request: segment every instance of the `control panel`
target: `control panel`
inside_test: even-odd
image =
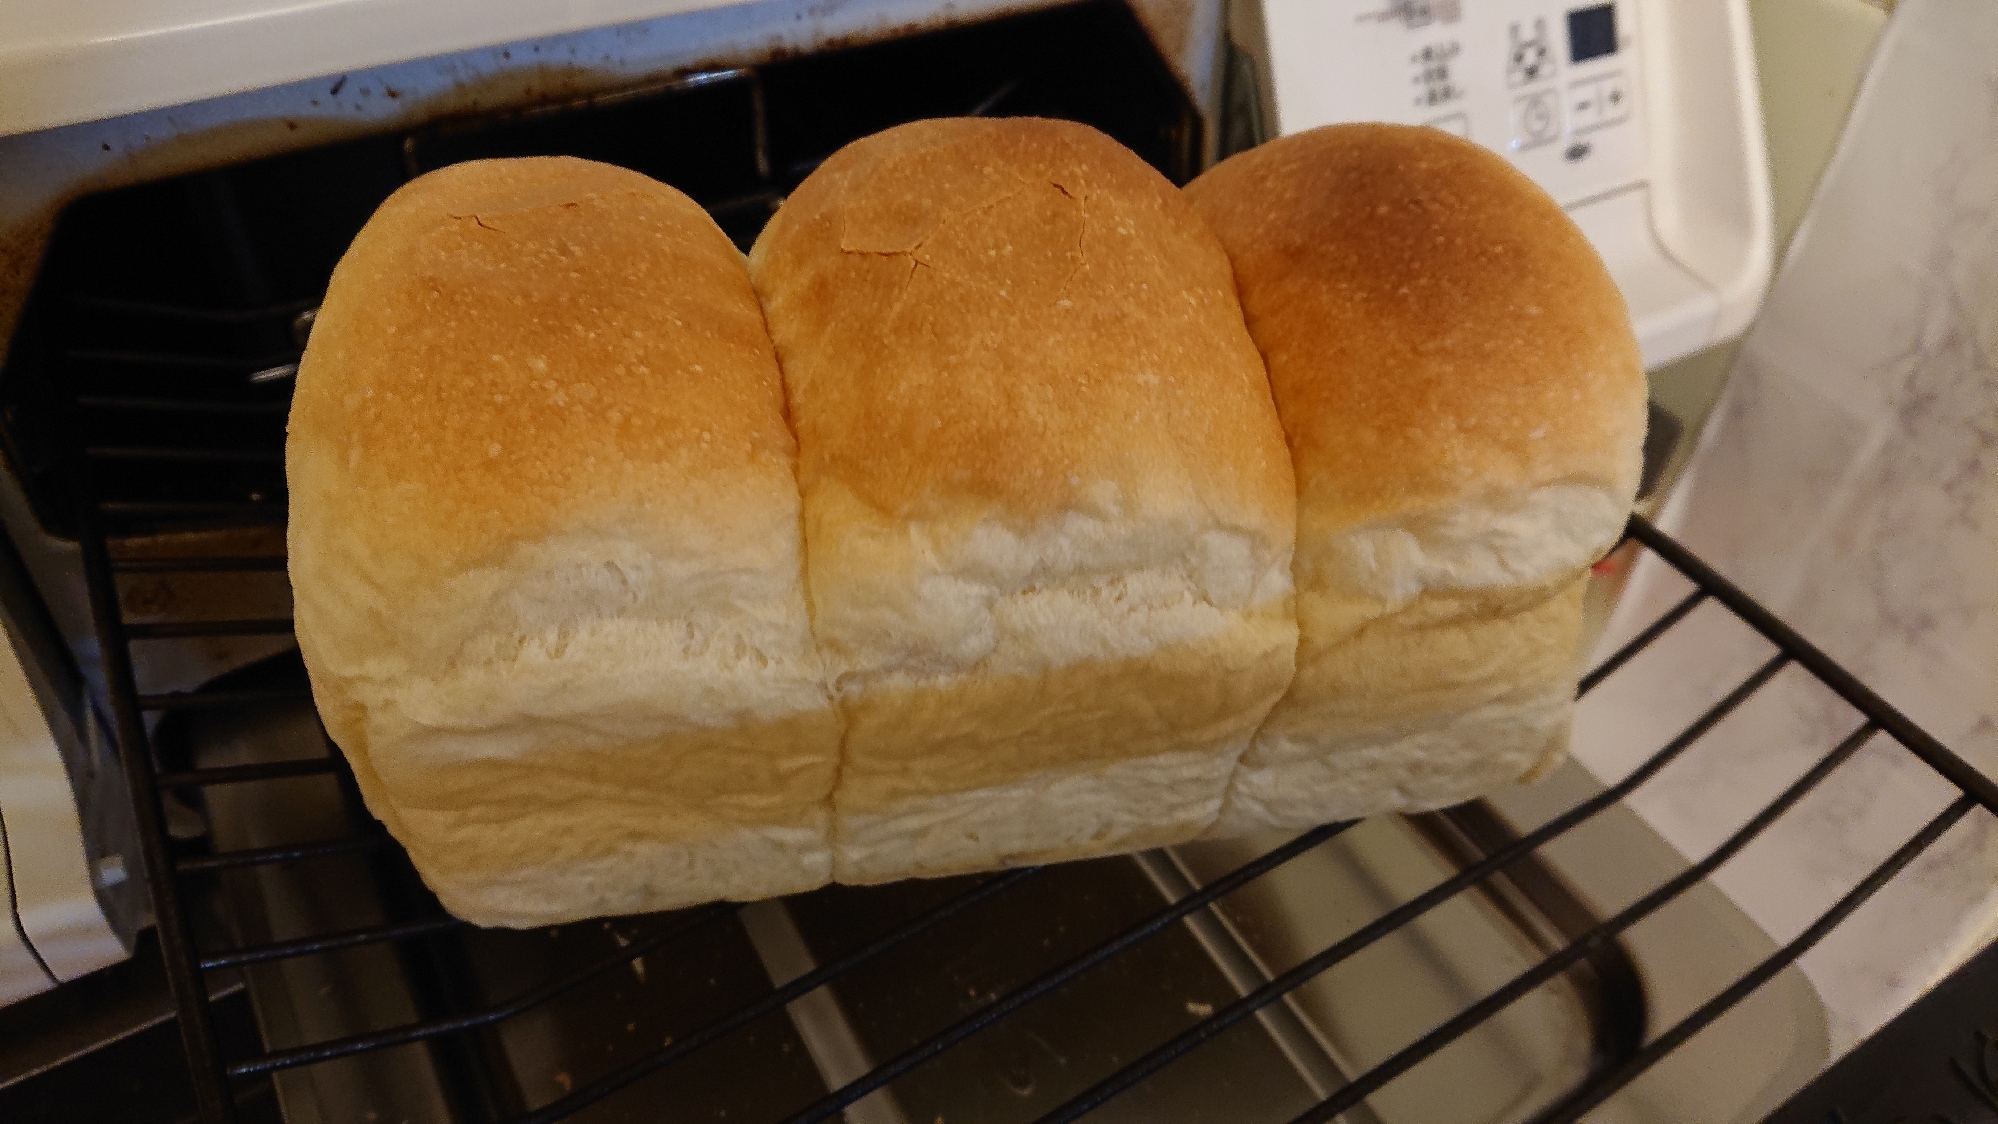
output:
[[[1276,130],[1286,134],[1340,121],[1377,120],[1429,126],[1462,135],[1507,157],[1567,207],[1645,180],[1647,153],[1634,0],[1263,0]]]

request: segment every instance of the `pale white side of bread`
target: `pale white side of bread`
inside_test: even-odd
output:
[[[835,879],[867,883],[1101,854],[1191,838],[1218,815],[1229,778],[1255,727],[1287,683],[1296,640],[1289,569],[1280,549],[1196,509],[1131,511],[1106,483],[1090,508],[1063,512],[1026,531],[989,518],[969,525],[885,524],[833,489],[824,489],[812,511],[810,586],[828,673],[865,755],[849,755],[835,799]],[[1203,698],[1188,689],[1199,677],[1214,680]],[[1195,701],[1184,716],[1171,710],[1179,698]]]
[[[1630,502],[1624,491],[1595,482],[1561,482],[1494,493],[1347,527],[1301,511],[1296,559],[1297,610],[1303,634],[1294,682],[1258,731],[1235,774],[1224,809],[1206,835],[1215,838],[1451,805],[1553,768],[1566,752],[1577,653],[1559,646],[1579,634],[1580,601],[1558,594],[1615,544],[1624,529]],[[1400,667],[1378,645],[1381,630],[1421,633],[1439,650],[1456,649],[1436,665],[1417,657]],[[1528,613],[1557,618],[1556,639],[1522,636],[1520,625]]]
[[[427,879],[447,911],[474,924],[520,928],[562,923],[586,916],[648,913],[689,907],[715,901],[717,888],[756,887],[756,898],[806,892],[824,885],[830,873],[825,845],[826,816],[794,827],[769,826],[721,832],[682,845],[640,839],[614,852],[579,861],[517,867],[469,877],[447,867]],[[569,828],[566,816],[545,825],[546,831]],[[530,821],[518,824],[516,830],[542,830],[544,825]],[[412,822],[420,830],[433,829],[420,814]]]
[[[1292,593],[1291,569],[1276,546],[1196,509],[1134,512],[1118,502],[1116,486],[1105,482],[1088,508],[1065,511],[1025,531],[992,517],[967,525],[882,522],[837,486],[821,488],[811,512],[813,552],[809,574],[821,646],[836,690],[941,684],[958,675],[986,677],[1037,673],[1091,660],[1123,660],[1214,636],[1237,623],[1243,611],[1284,601]]]
[[[1389,727],[1374,726],[1344,733],[1319,728],[1300,736],[1267,727],[1257,738],[1258,763],[1239,770],[1223,811],[1208,834],[1219,839],[1275,828],[1292,830],[1390,812],[1412,812],[1447,807],[1554,767],[1564,755],[1573,711],[1572,685],[1564,683],[1523,689],[1469,710],[1429,715]]]
[[[303,584],[302,600],[326,602],[315,665],[348,681],[348,691],[368,708],[372,740],[437,764],[526,755],[570,739],[620,741],[750,722],[773,721],[828,706],[821,666],[805,617],[794,530],[775,524],[753,553],[662,543],[655,529],[569,534],[513,548],[505,557],[453,577],[420,599],[368,588],[367,567],[337,547]],[[342,625],[339,617],[371,602],[398,620],[394,644],[372,643],[370,633]]]
[[[1273,828],[1295,829],[1339,819],[1448,806],[1554,766],[1565,751],[1580,627],[1579,582],[1587,567],[1617,541],[1627,508],[1607,488],[1558,484],[1317,536],[1307,525],[1299,537],[1297,610],[1304,635],[1293,685],[1259,730],[1232,783],[1226,808],[1209,834],[1217,837]]]
[[[1222,796],[1246,737],[1229,747],[1163,754],[1075,771],[1046,770],[1013,781],[970,791],[913,797],[872,813],[845,815],[840,819],[838,841],[839,881],[865,885],[913,876],[936,876],[1097,856],[1113,841],[1119,849],[1171,844],[1196,836],[1219,815]]]
[[[609,527],[522,545],[414,600],[372,584],[359,544],[308,530],[293,560],[297,614],[331,726],[341,726],[350,754],[369,761],[371,807],[395,830],[449,909],[474,923],[532,926],[600,914],[661,910],[722,898],[746,900],[808,890],[831,878],[830,802],[821,798],[835,765],[838,725],[805,614],[794,522],[772,524],[769,535],[724,556],[661,545],[657,528],[622,535]],[[397,621],[392,643],[370,624]]]
[[[1298,566],[1307,586],[1324,591],[1340,591],[1396,605],[1435,591],[1469,592],[1542,586],[1589,566],[1621,537],[1629,508],[1628,499],[1594,483],[1560,483],[1480,498],[1353,527],[1322,531],[1306,518],[1300,527]]]

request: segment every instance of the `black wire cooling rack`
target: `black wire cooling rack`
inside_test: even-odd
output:
[[[877,933],[855,949],[804,972],[544,1104],[523,1104],[484,1087],[506,1063],[478,1045],[480,1032],[531,1013],[576,989],[729,920],[742,906],[715,905],[661,918],[642,937],[583,962],[566,964],[520,994],[492,1002],[443,980],[470,928],[445,917],[417,886],[396,846],[356,805],[352,835],[219,853],[170,838],[162,797],[192,804],[216,787],[267,784],[316,775],[336,777],[350,801],[355,793],[337,753],[249,765],[168,768],[148,727],[149,713],[227,710],[299,701],[301,683],[141,695],[134,685],[131,645],[136,641],[282,632],[286,620],[127,623],[120,606],[119,575],[132,572],[268,570],[283,565],[277,556],[118,558],[108,546],[106,513],[86,502],[80,516],[90,590],[108,674],[115,729],[138,810],[158,924],[204,1121],[231,1121],[269,1075],[410,1044],[428,1044],[461,1091],[454,1109],[467,1119],[556,1121],[661,1070],[700,1065],[703,1053],[826,987],[854,978],[873,962],[924,932],[975,910],[1000,908],[1021,885],[1049,875],[1039,867],[986,878]],[[1850,703],[1864,720],[1799,778],[1709,854],[1614,914],[1550,949],[1542,959],[1295,1116],[1292,1124],[1331,1120],[1506,1009],[1524,995],[1609,946],[1624,932],[1684,894],[1752,841],[1871,739],[1884,734],[1957,788],[1959,796],[1798,935],[1689,1015],[1592,1069],[1542,1120],[1576,1121],[1790,965],[1977,806],[1998,812],[1998,788],[1763,608],[1644,520],[1632,518],[1627,536],[1690,580],[1696,589],[1584,677],[1579,690],[1590,692],[1704,603],[1715,602],[1774,644],[1777,652],[1618,783],[1469,865],[1101,1076],[1034,1124],[1063,1124],[1084,1118],[1325,972],[1456,897],[1479,889],[1644,785],[1786,667],[1799,667]],[[418,974],[436,978],[412,1019],[362,1033],[271,1050],[256,1041],[232,1053],[220,1044],[209,1005],[208,974],[318,956],[367,945],[397,945]],[[976,1035],[1096,972],[1352,826],[1338,823],[1309,831],[1154,911],[1077,955],[987,1002],[782,1118],[788,1124],[829,1120]],[[403,906],[376,923],[237,947],[215,947],[197,936],[197,918],[218,874],[355,853],[371,853],[402,888]],[[174,514],[149,508],[149,520]]]

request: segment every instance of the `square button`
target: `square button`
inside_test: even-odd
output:
[[[1513,148],[1526,149],[1558,139],[1561,134],[1562,109],[1560,92],[1552,88],[1516,98],[1513,108]]]

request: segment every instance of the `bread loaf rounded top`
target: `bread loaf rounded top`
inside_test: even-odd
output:
[[[1620,291],[1584,235],[1553,199],[1502,158],[1470,142],[1433,129],[1380,124],[1334,125],[1282,138],[1230,158],[1189,184],[1186,195],[1228,248],[1251,332],[1264,355],[1297,469],[1301,512],[1326,526],[1354,525],[1564,482],[1599,489],[1629,503],[1637,485],[1645,417],[1645,373]]]
[[[1106,502],[1133,517],[1145,509],[1198,510],[1288,552],[1295,512],[1294,487],[1262,367],[1244,328],[1224,251],[1170,182],[1116,142],[1087,126],[1049,119],[921,120],[857,141],[834,155],[788,198],[751,251],[751,266],[781,356],[801,447],[800,482],[809,500],[816,487],[839,486],[887,518],[946,522],[995,518],[1017,527]]]
[[[491,562],[514,545],[593,528],[609,535],[669,533],[675,527],[718,543],[766,518],[795,522],[794,440],[784,424],[781,378],[741,256],[704,211],[681,193],[635,172],[570,157],[463,162],[428,174],[398,189],[362,230],[334,273],[303,363],[289,421],[288,474],[329,537],[354,539],[378,581],[415,590]]]

